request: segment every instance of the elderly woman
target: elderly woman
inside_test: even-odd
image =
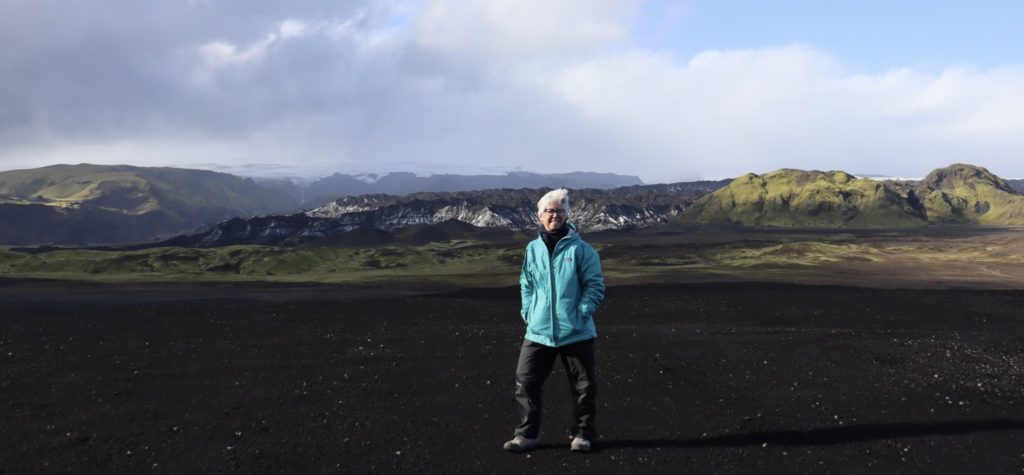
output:
[[[567,189],[558,189],[547,193],[538,202],[538,215],[541,225],[538,238],[528,244],[520,278],[522,301],[521,315],[527,327],[516,370],[516,398],[521,418],[520,423],[515,429],[515,437],[504,444],[504,450],[522,452],[538,446],[541,417],[541,389],[557,358],[561,361],[569,380],[574,411],[571,430],[571,451],[588,452],[595,437],[596,387],[594,345],[596,334],[593,316],[604,297],[605,288],[598,253],[582,240],[574,225],[567,223],[570,207]]]

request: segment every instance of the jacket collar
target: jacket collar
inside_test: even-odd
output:
[[[579,232],[575,224],[567,223],[564,225],[568,230],[564,238],[562,239],[568,238],[572,238],[578,236]],[[538,239],[544,239],[541,235],[541,231],[538,230]]]

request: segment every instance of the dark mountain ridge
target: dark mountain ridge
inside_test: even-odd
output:
[[[911,227],[944,224],[1009,226],[1024,225],[1024,197],[1007,181],[978,166],[957,164],[935,170],[918,182],[859,179],[845,172],[783,169],[761,175],[749,174],[730,180],[631,186],[609,189],[572,189],[570,220],[584,232],[637,229],[674,223],[690,225],[736,225],[752,227],[855,228]],[[232,218],[206,227],[203,231],[143,246],[163,246],[210,247],[238,244],[293,245],[379,245],[387,243],[431,242],[438,239],[503,239],[536,230],[536,201],[549,187],[446,192],[420,192],[404,195],[372,194],[344,197],[311,211],[290,214]],[[0,204],[0,242],[24,244],[35,243],[141,242],[151,238],[153,229],[166,229],[169,223],[176,225],[196,206],[211,208],[209,195],[193,182],[182,186],[186,193],[172,190],[174,180],[139,174],[133,166],[122,169],[98,171],[103,179],[81,180],[22,180],[20,189],[0,183]],[[75,221],[78,227],[51,226],[60,220]],[[181,196],[176,207],[163,204],[176,202],[166,196]],[[46,240],[23,240],[25,236],[45,236]],[[221,191],[220,199],[230,199],[233,192]]]
[[[303,198],[317,194],[337,197],[372,190],[388,190],[399,196],[415,190],[456,190],[495,187],[500,184],[556,184],[563,187],[581,184],[597,188],[639,183],[639,178],[608,174],[583,172],[546,175],[516,172],[501,176],[439,175],[420,177],[410,173],[358,176],[336,174],[313,183],[306,189],[288,180],[259,181],[206,170],[79,164],[58,165],[26,170],[14,170],[0,173],[0,244],[15,245],[42,244],[71,245],[136,242],[187,232],[230,219],[297,211]],[[253,221],[283,223],[284,218],[278,217]],[[323,198],[309,202],[320,206],[330,200]]]
[[[367,228],[401,233],[400,229],[419,226],[423,229],[436,229],[437,225],[448,228],[447,233],[452,236],[484,236],[484,231],[471,231],[467,227],[532,233],[536,228],[536,200],[550,189],[498,189],[469,192],[425,192],[399,196],[377,194],[343,198],[319,209],[287,216],[265,216],[248,219],[233,219],[217,225],[201,233],[174,238],[159,244],[193,247],[213,247],[235,244],[301,244],[351,231],[358,232],[363,238],[352,236],[334,238],[341,240],[352,238],[358,240],[374,236],[387,240],[384,234],[369,232]],[[571,191],[571,221],[585,231],[639,228],[666,223],[681,212],[698,197],[724,185],[725,180],[687,183],[631,186],[610,190],[585,189]]]
[[[599,189],[609,189],[643,184],[639,177],[604,173],[582,172],[543,174],[524,172],[512,172],[501,175],[470,175],[440,174],[421,176],[407,172],[391,172],[393,173],[353,175],[338,173],[315,180],[307,185],[301,185],[285,179],[261,180],[261,185],[287,192],[305,208],[319,207],[340,197],[376,194],[401,196],[419,192],[452,192],[494,189],[543,188],[566,187],[574,189],[594,188]]]

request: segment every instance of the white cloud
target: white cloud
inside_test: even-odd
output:
[[[278,25],[278,30],[281,37],[285,39],[301,37],[304,36],[310,32],[309,26],[303,21],[295,19],[286,19]]]
[[[435,0],[426,3],[413,24],[416,42],[430,51],[456,55],[465,58],[487,58],[493,61],[524,60],[562,56],[605,46],[610,42],[622,41],[627,34],[623,19],[640,2],[633,0],[483,0],[467,2],[462,0]]]
[[[932,168],[961,160],[1011,165],[1015,151],[1024,145],[1024,107],[1020,85],[1024,79],[1024,70],[1010,69],[971,72],[956,67],[935,76],[903,69],[878,75],[849,74],[837,60],[803,45],[757,50],[703,52],[685,64],[677,64],[670,55],[633,52],[573,64],[554,72],[552,82],[563,97],[586,115],[603,121],[605,133],[615,134],[637,154],[632,161],[647,176],[656,176],[659,170],[698,169],[703,176],[731,176],[748,171],[764,171],[785,167],[841,169],[857,172],[924,174]],[[974,146],[980,154],[964,155],[964,150]],[[1024,171],[1013,165],[1014,174]],[[994,147],[997,143],[1016,147]]]
[[[198,48],[198,54],[204,64],[213,68],[234,65],[241,65],[261,61],[265,56],[267,47],[276,40],[276,36],[271,36],[263,40],[252,44],[240,51],[235,45],[224,41],[212,41],[203,45]]]
[[[14,10],[0,3],[0,40],[19,47],[0,51],[0,170],[66,161],[191,166],[216,163],[236,172],[312,175],[341,171],[467,172],[521,169],[545,172],[588,170],[641,175],[648,182],[725,177],[786,167],[846,170],[855,173],[919,175],[952,162],[977,163],[1005,176],[1024,176],[1019,154],[1024,147],[1024,70],[1020,64],[985,70],[953,65],[937,74],[904,67],[874,75],[848,70],[841,59],[808,45],[703,52],[692,57],[629,47],[628,21],[636,2],[625,0],[483,0],[465,3],[448,0],[344,2],[305,0],[290,3],[156,0],[145,9],[128,0],[108,0],[122,16],[102,15],[86,7],[55,19],[49,15],[59,0],[38,0],[41,6]],[[8,19],[15,17],[47,28],[22,28]]]
[[[252,42],[240,49],[229,42],[222,40],[213,40],[199,46],[197,52],[203,66],[215,68],[244,65],[263,61],[271,47],[285,41],[301,38],[322,29],[322,27],[312,28],[303,21],[289,18],[279,23],[273,32],[268,33],[262,38]]]

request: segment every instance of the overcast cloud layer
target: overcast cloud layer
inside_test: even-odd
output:
[[[515,169],[540,172],[593,171],[638,175],[648,182],[728,177],[783,168],[832,169],[899,176],[921,176],[934,168],[959,161],[981,165],[1004,177],[1024,177],[1024,65],[978,68],[953,64],[936,73],[903,68],[869,74],[851,70],[838,58],[809,44],[788,44],[748,50],[713,50],[682,58],[667,50],[635,47],[630,40],[639,2],[624,0],[445,0],[364,2],[228,0],[8,0],[0,6],[0,169],[28,168],[58,163],[117,163],[206,168],[246,175],[318,176],[336,172],[497,173]]]

